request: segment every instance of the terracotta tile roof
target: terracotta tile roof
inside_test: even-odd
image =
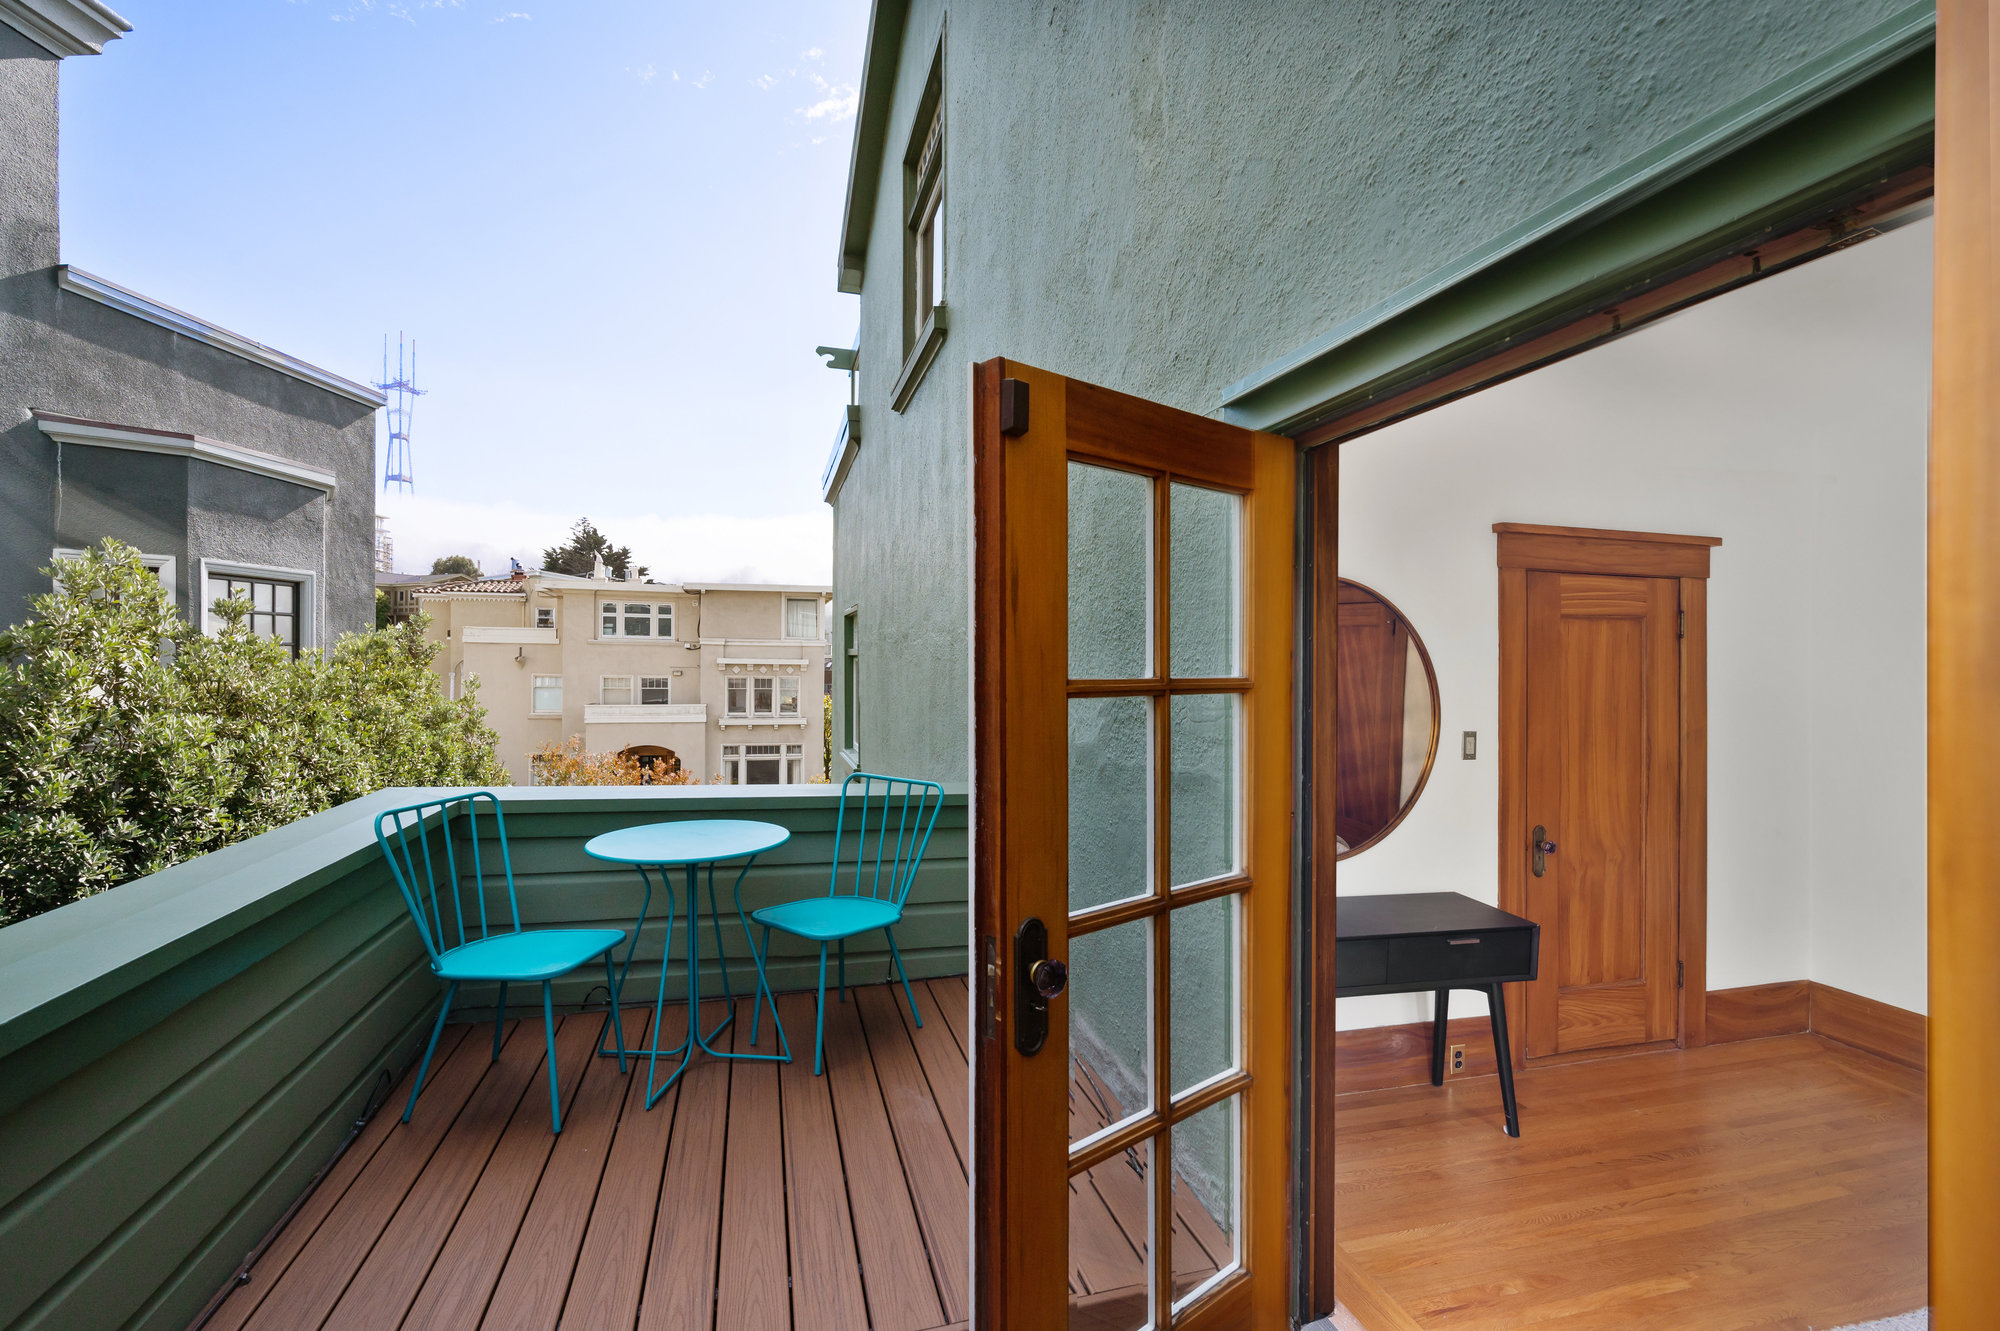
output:
[[[524,581],[518,578],[469,580],[443,583],[423,588],[414,593],[419,596],[436,595],[524,593]]]

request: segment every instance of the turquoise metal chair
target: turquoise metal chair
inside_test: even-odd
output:
[[[621,1073],[626,1067],[619,1012],[619,981],[611,955],[627,935],[622,929],[522,929],[501,805],[491,792],[477,791],[388,810],[376,818],[375,833],[398,888],[417,925],[434,973],[446,983],[445,996],[401,1121],[409,1122],[459,986],[465,982],[499,982],[491,1058],[499,1057],[509,983],[541,984],[553,1132],[562,1131],[550,982],[602,956],[610,995],[606,1021],[614,1036]],[[497,917],[498,900],[482,857],[482,835],[496,840],[508,911],[504,921]],[[482,803],[491,822],[483,831],[480,823]]]
[[[881,928],[887,939],[895,975],[900,978],[917,1025],[923,1025],[894,941],[893,926],[899,922],[944,799],[942,786],[934,782],[856,772],[843,781],[828,894],[751,911],[751,919],[764,926],[757,954],[760,966],[765,965],[772,928],[819,944],[818,991],[814,1075],[823,1072],[824,994],[829,944],[837,948],[839,998],[845,1002],[845,940]],[[856,823],[853,864],[843,867],[842,856],[848,822]],[[751,1041],[754,1046],[761,1009],[753,1019]]]

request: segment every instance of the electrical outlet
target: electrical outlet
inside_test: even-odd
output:
[[[1462,1044],[1449,1045],[1449,1074],[1462,1074],[1465,1070],[1466,1047]]]

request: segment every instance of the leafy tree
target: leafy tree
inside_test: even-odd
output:
[[[442,697],[422,616],[390,629],[343,636],[330,654],[293,657],[279,643],[250,633],[242,600],[217,601],[221,631],[205,636],[167,602],[164,588],[131,547],[109,541],[45,571],[61,588],[36,599],[33,618],[0,632],[0,926],[17,921],[391,785],[501,785],[507,780],[471,684],[459,701]]]
[[[375,626],[378,630],[388,627],[391,611],[391,604],[389,595],[386,590],[379,588],[375,591]]]
[[[650,570],[645,566],[632,567],[630,547],[613,547],[610,542],[587,518],[580,518],[573,527],[568,541],[562,545],[545,549],[541,560],[544,570],[586,578],[592,574],[594,557],[601,557],[608,570],[619,579],[629,576],[643,579]]]
[[[478,562],[468,555],[455,554],[442,556],[434,559],[431,571],[432,575],[445,574],[453,574],[474,579],[481,577],[481,570]]]

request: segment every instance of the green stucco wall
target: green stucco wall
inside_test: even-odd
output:
[[[870,233],[859,338],[863,444],[836,501],[835,610],[859,607],[865,658],[861,765],[957,781],[968,776],[969,570],[967,363],[1001,355],[1205,414],[1218,410],[1229,387],[1674,135],[1908,10],[1897,0],[1801,5],[1772,0],[1674,0],[1641,8],[1578,3],[1343,5],[1096,3],[956,6],[917,0],[903,22],[881,197]],[[943,41],[949,334],[936,363],[900,415],[887,402],[902,365],[902,162],[920,92]]]

